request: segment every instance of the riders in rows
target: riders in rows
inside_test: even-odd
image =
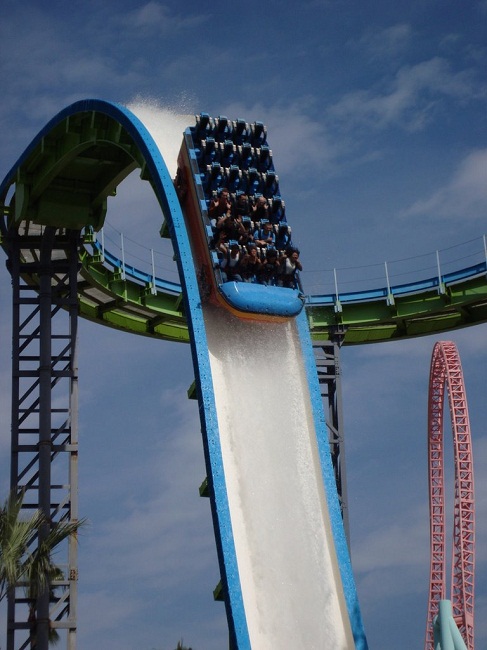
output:
[[[213,236],[210,244],[220,260],[220,268],[224,281],[251,282],[297,288],[299,284],[298,275],[302,268],[298,250],[294,247],[283,201],[280,195],[279,180],[274,168],[272,152],[268,146],[266,128],[260,121],[249,125],[243,120],[230,121],[224,115],[213,119],[202,112],[198,117],[192,134],[201,184],[207,202],[209,219]],[[183,178],[176,183],[180,195],[187,190]]]
[[[208,210],[210,220],[214,226],[219,217],[231,210],[233,214],[250,217],[254,224],[258,224],[263,220],[267,220],[277,226],[283,223],[287,223],[285,211],[285,206],[280,196],[275,196],[271,199],[267,199],[264,195],[250,196],[242,191],[238,191],[234,194],[230,193],[227,187],[223,187],[210,199]]]
[[[225,237],[217,247],[220,258],[220,266],[223,281],[237,281],[252,282],[260,284],[296,288],[298,284],[298,272],[303,269],[299,258],[299,250],[294,247],[289,247],[284,251],[279,251],[273,246],[267,247],[264,253],[259,253],[259,248],[255,243],[251,243],[244,247],[239,245],[235,240],[225,241]]]

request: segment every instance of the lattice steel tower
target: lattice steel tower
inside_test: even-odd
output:
[[[350,550],[350,537],[347,488],[346,481],[346,467],[345,454],[341,375],[339,353],[344,332],[339,331],[330,331],[330,340],[315,342],[313,346],[318,377],[329,436],[330,452],[347,542]]]
[[[76,521],[78,516],[77,492],[78,488],[78,431],[77,422],[78,400],[77,335],[78,312],[77,281],[79,232],[46,228],[22,222],[18,230],[10,230],[7,236],[8,266],[12,278],[13,300],[11,488],[25,490],[24,507],[27,511],[41,510],[51,523]],[[54,627],[61,637],[65,636],[68,650],[76,648],[76,617],[77,541],[73,536],[61,546],[55,564],[62,570],[63,578],[55,581],[39,595],[36,603],[29,599],[25,583],[11,588],[8,595],[8,617],[7,650],[22,650],[34,647],[38,650],[47,650],[49,629]],[[44,525],[30,542],[30,549],[35,549],[49,531],[49,525]],[[36,629],[36,639],[31,638]]]

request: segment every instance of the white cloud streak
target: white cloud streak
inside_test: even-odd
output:
[[[454,72],[447,61],[439,57],[435,57],[411,66],[403,66],[398,70],[393,79],[381,81],[383,87],[354,91],[346,94],[329,109],[329,115],[343,124],[348,123],[352,128],[358,126],[379,129],[384,129],[394,126],[413,132],[422,130],[433,118],[445,98],[453,99],[457,101],[468,101],[477,95],[472,73],[468,70]]]
[[[294,177],[301,178],[307,174],[311,168],[316,167],[330,171],[332,163],[339,154],[339,150],[331,141],[324,121],[319,121],[311,117],[309,113],[309,100],[304,98],[286,105],[273,105],[257,102],[251,106],[236,102],[229,103],[223,107],[222,112],[232,119],[248,115],[257,117],[267,125],[272,125],[272,149],[276,167],[282,175],[293,173]],[[299,165],[296,165],[298,151],[305,152],[299,156]]]
[[[163,37],[167,34],[173,34],[192,29],[201,25],[209,20],[209,16],[202,14],[180,13],[175,13],[169,5],[152,0],[143,5],[119,17],[116,21],[128,29],[132,33],[137,32],[144,34],[156,32],[159,37]]]
[[[382,29],[369,29],[357,40],[351,40],[346,44],[354,50],[358,50],[372,62],[393,58],[395,58],[405,52],[410,45],[413,34],[412,26],[407,23],[399,23]]]
[[[402,216],[408,217],[412,216],[423,215],[433,218],[450,218],[467,217],[472,219],[485,220],[487,208],[487,148],[471,151],[460,162],[451,179],[442,187],[436,190],[428,197],[418,200],[402,212]]]

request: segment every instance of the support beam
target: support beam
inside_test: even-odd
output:
[[[15,231],[9,233],[9,254],[8,265],[11,272],[13,291],[12,424],[11,489],[25,490],[24,507],[29,513],[40,509],[51,523],[66,523],[78,520],[78,468],[78,393],[77,334],[78,306],[77,288],[79,233],[46,228],[41,239],[36,233],[37,249],[33,240],[28,242]],[[35,650],[48,650],[49,627],[57,629],[67,650],[76,650],[76,631],[77,541],[73,538],[59,548],[55,563],[63,571],[63,579],[54,582],[32,603],[26,596],[25,585],[19,584],[9,591],[7,650],[23,650],[31,647],[30,633],[34,623],[36,635]],[[31,541],[30,550],[34,550],[50,532],[47,523]],[[25,254],[25,245],[29,246],[29,256]]]
[[[350,540],[348,502],[346,474],[342,396],[341,376],[339,358],[339,351],[343,337],[339,331],[328,341],[318,341],[313,343],[318,376],[329,435],[330,451],[347,542],[350,552]]]

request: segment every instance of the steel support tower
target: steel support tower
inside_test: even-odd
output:
[[[329,435],[330,452],[347,542],[350,551],[350,537],[347,488],[346,483],[346,471],[343,415],[341,375],[339,357],[339,353],[343,337],[339,331],[330,336],[330,340],[315,342],[313,345],[317,371]]]
[[[18,230],[8,231],[8,262],[13,288],[12,366],[11,489],[25,491],[23,507],[28,511],[41,510],[51,524],[77,521],[78,514],[77,494],[78,490],[78,428],[77,424],[78,402],[77,335],[78,314],[77,281],[79,232],[32,226],[26,232],[25,221]],[[76,649],[76,619],[77,541],[73,536],[60,548],[56,565],[62,570],[63,578],[56,580],[33,600],[24,582],[11,588],[8,597],[8,617],[7,650],[22,650],[32,648],[47,650],[50,627],[54,628],[62,639],[66,635],[66,647],[70,650]],[[29,543],[33,551],[50,531],[48,524],[39,529],[38,533]],[[36,639],[31,633],[35,621]]]

